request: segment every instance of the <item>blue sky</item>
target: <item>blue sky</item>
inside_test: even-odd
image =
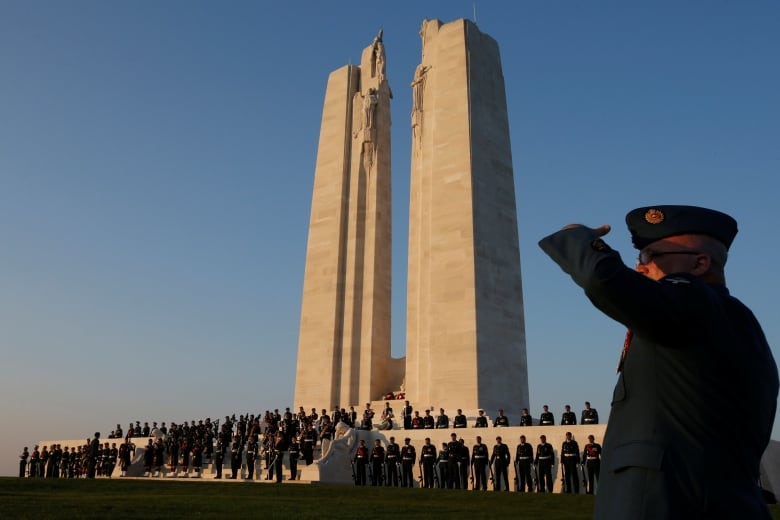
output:
[[[586,399],[607,415],[624,328],[603,317],[535,244],[540,238],[570,222],[614,225],[608,241],[631,263],[634,256],[622,219],[628,210],[646,204],[680,203],[710,206],[732,214],[741,223],[727,271],[731,291],[755,311],[778,357],[780,334],[776,305],[780,284],[772,266],[780,253],[775,230],[780,164],[780,4],[775,2],[473,1],[326,2],[84,1],[0,0],[0,375],[0,409],[5,425],[0,440],[0,474],[14,474],[20,448],[46,438],[79,438],[136,420],[180,421],[291,406],[308,221],[322,105],[328,73],[344,64],[358,64],[361,51],[383,27],[389,80],[393,91],[393,353],[404,352],[411,89],[407,88],[420,57],[419,27],[423,18],[472,19],[499,43],[506,86],[518,206],[532,414],[548,403],[558,417],[566,403],[578,411]]]

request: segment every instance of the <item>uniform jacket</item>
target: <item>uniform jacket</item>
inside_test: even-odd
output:
[[[579,285],[597,308],[632,331],[633,336],[615,387],[604,443],[600,486],[596,501],[595,519],[642,518],[770,518],[757,484],[760,457],[768,443],[775,414],[778,386],[777,368],[762,331],[752,312],[721,286],[709,285],[691,274],[670,275],[657,282],[625,266],[619,256],[587,227],[559,231],[539,242],[542,249]],[[715,454],[726,444],[735,447],[733,462],[726,468]],[[723,410],[738,411],[750,421],[738,424],[723,420]]]

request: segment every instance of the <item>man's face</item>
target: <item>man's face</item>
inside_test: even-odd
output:
[[[691,273],[696,265],[697,257],[701,253],[697,251],[690,237],[685,235],[679,235],[665,238],[652,243],[640,251],[640,256],[647,256],[647,264],[637,262],[636,271],[649,278],[657,281],[671,274],[678,273]],[[671,252],[675,254],[662,254]]]

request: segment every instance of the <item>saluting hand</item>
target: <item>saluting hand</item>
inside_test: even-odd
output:
[[[600,237],[604,236],[610,232],[611,226],[607,224],[602,225],[596,228],[589,228],[581,224],[570,224],[563,227],[562,230],[566,230],[578,228],[586,228],[591,230],[596,236]]]

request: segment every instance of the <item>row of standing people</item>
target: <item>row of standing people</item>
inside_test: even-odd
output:
[[[495,490],[509,491],[509,466],[514,465],[516,490],[522,492],[526,491],[551,492],[553,488],[552,470],[556,462],[554,449],[546,440],[546,435],[541,435],[535,453],[532,445],[527,442],[525,435],[521,435],[513,461],[508,447],[499,435],[491,452],[480,436],[476,436],[476,444],[469,450],[463,439],[452,433],[450,442],[443,443],[439,452],[429,438],[425,439],[419,458],[410,438],[405,438],[403,447],[397,444],[394,437],[390,437],[386,448],[378,438],[371,449],[361,439],[352,462],[352,473],[356,485],[413,487],[416,479],[423,488],[469,489],[469,482],[473,490],[486,490],[488,474]],[[560,451],[560,460],[562,471],[562,491],[569,493],[579,493],[580,475],[587,494],[593,494],[599,477],[601,460],[601,445],[596,443],[593,435],[588,435],[588,442],[582,452],[571,433],[567,432]],[[419,470],[415,480],[415,469]]]

